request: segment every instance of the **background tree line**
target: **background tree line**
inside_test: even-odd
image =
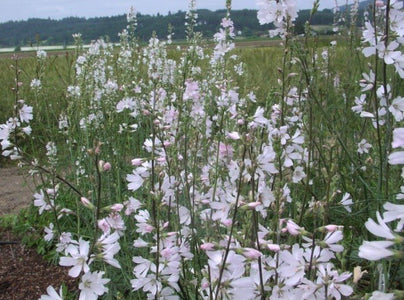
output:
[[[112,43],[119,40],[118,34],[127,24],[126,15],[117,16],[88,18],[70,17],[59,20],[34,18],[22,21],[11,21],[4,23],[0,23],[0,47],[12,47],[34,45],[69,45],[73,43],[72,33],[81,33],[84,44],[101,37],[108,38]],[[185,38],[185,11],[179,11],[175,13],[149,15],[137,14],[138,21],[137,36],[142,41],[147,41],[155,31],[158,37],[163,39],[167,36],[169,25],[171,25],[175,40],[181,40]],[[257,10],[232,10],[232,18],[234,22],[236,31],[240,37],[251,38],[266,35],[271,26],[261,26],[256,18]],[[202,8],[198,13],[198,29],[205,38],[212,38],[219,28],[221,19],[225,16],[225,10],[212,11]],[[311,20],[312,25],[323,25],[321,34],[332,34],[332,25],[335,21],[333,10],[325,9],[316,13]],[[301,10],[295,25],[296,33],[303,33],[305,22],[310,18],[310,10]],[[364,9],[369,1],[361,2],[360,9]]]

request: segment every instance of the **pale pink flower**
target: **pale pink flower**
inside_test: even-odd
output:
[[[385,222],[390,222],[394,220],[399,220],[399,221],[395,230],[396,232],[400,232],[403,230],[404,224],[404,205],[395,204],[388,202],[384,204],[383,208],[386,210],[383,215],[384,221]]]
[[[48,294],[46,295],[42,295],[40,299],[38,300],[63,300],[63,293],[62,286],[60,287],[59,294],[58,294],[52,286],[48,286],[47,291]]]
[[[222,159],[227,159],[227,158],[231,159],[233,156],[233,147],[231,145],[223,144],[225,143],[220,143],[219,146],[219,157]]]
[[[389,106],[389,110],[392,114],[397,122],[399,122],[403,120],[404,118],[404,98],[402,97],[396,97],[392,102],[390,108]]]
[[[375,261],[394,255],[394,252],[388,249],[387,248],[395,244],[391,241],[374,241],[370,242],[365,240],[359,248],[359,257],[363,258],[368,260]]]
[[[99,296],[101,296],[109,291],[105,286],[111,279],[102,278],[105,272],[96,272],[92,273],[87,271],[82,277],[79,285],[80,293],[79,300],[97,300]]]
[[[154,227],[148,223],[150,220],[150,215],[148,211],[146,210],[140,210],[136,216],[135,214],[135,218],[138,223],[136,224],[137,228],[136,232],[140,233],[143,235],[149,233],[151,233],[154,229]]]
[[[68,253],[69,257],[61,257],[59,264],[62,266],[73,266],[69,271],[68,275],[75,278],[78,277],[82,270],[85,273],[89,272],[89,267],[87,263],[88,259],[89,251],[89,242],[84,240],[80,238],[79,241],[79,245],[68,249]]]
[[[126,229],[126,227],[124,221],[119,213],[113,212],[106,218],[106,220],[110,226],[110,227],[114,229],[120,233]]]
[[[118,241],[120,237],[118,233],[119,232],[115,232],[111,234],[105,233],[98,239],[97,243],[101,246],[102,250],[102,254],[101,254],[103,261],[104,261],[112,266],[117,268],[121,268],[120,264],[119,263],[114,257],[120,250],[121,248]]]
[[[116,106],[116,111],[118,112],[122,112],[126,109],[132,111],[135,109],[136,105],[135,99],[133,98],[125,98],[118,102],[118,103]]]
[[[73,240],[72,239],[72,234],[69,232],[62,232],[59,238],[59,243],[55,246],[57,246],[56,250],[57,252],[61,252],[66,250],[70,248],[71,244],[72,245],[75,247],[78,243],[77,241]],[[69,252],[67,251],[66,251],[67,253]]]
[[[263,147],[261,154],[257,157],[257,161],[259,168],[269,174],[275,174],[279,172],[275,166],[275,162],[276,154],[272,146],[268,145],[267,145]]]
[[[341,245],[335,243],[337,243],[343,239],[343,235],[342,231],[337,230],[337,231],[328,232],[323,241],[327,246],[327,249],[332,250],[330,251],[338,253],[343,251],[344,249],[345,248]]]
[[[108,162],[106,162],[103,166],[103,170],[105,171],[109,171],[111,168],[112,167],[110,163]]]
[[[126,207],[125,214],[126,215],[131,215],[132,213],[137,211],[141,206],[142,205],[140,201],[132,197],[131,197],[124,203]]]
[[[356,105],[351,108],[353,112],[358,113],[356,114],[361,114],[363,110],[363,106],[366,105],[366,94],[361,94],[360,96],[355,98],[355,100],[354,100]]]
[[[144,258],[140,256],[134,256],[132,260],[136,265],[133,272],[136,277],[139,278],[146,277],[150,269],[152,272],[156,272],[156,265],[149,260]]]
[[[265,110],[261,107],[258,107],[253,117],[253,121],[249,123],[249,127],[254,128],[260,127],[264,127],[268,125],[268,119],[264,117]]]
[[[259,201],[255,201],[257,202],[251,202],[247,204],[247,207],[253,209],[254,209],[261,205],[262,203]]]
[[[29,121],[33,119],[33,108],[31,106],[27,106],[25,103],[19,111],[19,115],[21,122],[24,122],[29,123]]]
[[[367,91],[373,89],[373,88],[375,81],[375,75],[373,71],[371,70],[369,74],[364,73],[362,74],[364,79],[360,81],[360,85],[362,88],[362,92]],[[362,95],[361,96],[362,98]]]
[[[352,212],[351,205],[352,207],[353,202],[351,198],[351,195],[349,193],[345,193],[341,201],[340,202],[348,212]]]
[[[97,221],[98,228],[102,230],[104,233],[108,233],[110,231],[111,227],[105,218]]]
[[[144,292],[148,292],[152,295],[150,296],[154,296],[158,293],[157,292],[162,290],[162,286],[161,282],[156,280],[156,275],[152,274],[148,274],[146,277],[142,277],[133,279],[131,280],[131,284],[134,291],[138,290],[142,288]],[[153,299],[155,297],[148,297],[149,299]]]
[[[299,182],[306,177],[306,175],[304,171],[303,167],[299,166],[297,167],[296,167],[293,173],[292,180],[294,183],[298,183]]]
[[[284,283],[289,286],[292,286],[298,284],[305,274],[305,267],[306,263],[304,257],[304,249],[297,244],[293,244],[291,252],[284,250],[279,253],[280,266],[278,267],[278,271],[281,276],[285,278]]]
[[[389,164],[393,165],[404,164],[404,151],[398,151],[390,154],[388,158],[389,162]]]
[[[134,247],[139,248],[148,247],[149,245],[149,243],[145,242],[143,239],[139,238],[135,240],[133,244]]]
[[[39,193],[36,193],[33,195],[35,199],[34,202],[34,206],[39,207],[39,214],[41,214],[44,212],[42,211],[47,211],[52,209],[53,202],[51,199],[51,203],[48,203],[45,199],[45,195],[42,189],[41,191],[40,189]]]
[[[136,159],[132,159],[131,162],[133,166],[139,166],[143,163],[143,159],[139,158],[134,158]]]
[[[393,240],[395,237],[391,230],[385,223],[381,217],[379,212],[376,214],[379,225],[373,219],[369,218],[365,224],[365,228],[366,227],[368,231],[377,236],[380,237],[387,239]]]
[[[373,292],[369,300],[392,300],[396,299],[394,293],[386,293],[379,291],[373,291]],[[381,2],[380,0],[379,2]]]
[[[404,128],[397,128],[393,130],[393,139],[392,146],[393,148],[397,148],[399,147],[404,148]]]
[[[85,197],[81,197],[80,200],[82,204],[86,207],[90,209],[93,209],[94,207],[94,206],[89,199]]]
[[[358,143],[358,148],[357,152],[360,154],[369,153],[369,151],[372,146],[372,145],[367,142],[367,140],[363,139]]]
[[[120,203],[115,203],[117,204],[113,204],[111,207],[111,210],[114,212],[120,212],[124,207],[124,205]]]
[[[195,101],[199,100],[200,96],[199,85],[198,87],[198,82],[190,80],[187,80],[185,83],[185,90],[183,95],[183,99],[185,100],[189,100],[190,99],[194,101]]]
[[[132,191],[136,191],[137,190],[143,185],[144,180],[134,169],[133,174],[128,174],[126,178],[129,183],[128,185],[128,189]]]
[[[317,274],[319,283],[323,283],[328,285],[328,296],[332,296],[337,300],[341,300],[341,295],[346,297],[352,294],[353,290],[351,286],[341,283],[348,279],[353,274],[346,272],[340,274],[335,270],[331,269],[334,267],[330,262],[326,264],[321,264],[318,266],[318,270]]]
[[[236,140],[239,140],[241,138],[239,133],[234,131],[235,132],[230,132],[226,135],[231,139]]]
[[[324,227],[328,232],[332,232],[336,231],[339,227],[339,226],[331,224],[329,225],[324,226]]]
[[[400,45],[396,41],[392,41],[386,48],[384,42],[382,42],[378,43],[376,47],[378,51],[378,54],[380,58],[384,59],[384,62],[388,65],[392,64],[401,56],[401,52],[399,51],[395,51]]]
[[[286,228],[289,233],[289,234],[294,235],[299,235],[303,228],[302,228],[296,224],[296,223],[289,219],[287,222]]]
[[[268,249],[274,252],[279,252],[280,250],[280,246],[277,244],[267,244]]]
[[[248,258],[253,259],[257,259],[262,256],[262,253],[259,251],[255,249],[251,248],[244,248],[243,255]]]
[[[44,230],[46,234],[44,238],[44,240],[49,242],[50,241],[54,238],[54,230],[53,232],[54,226],[52,222],[51,224],[50,222],[49,227],[45,227]]]
[[[230,227],[232,224],[232,219],[225,219],[220,222],[227,227]]]

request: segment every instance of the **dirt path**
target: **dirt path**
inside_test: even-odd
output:
[[[0,216],[5,214],[16,213],[22,208],[28,206],[31,202],[33,198],[34,190],[34,185],[31,178],[27,176],[23,176],[22,172],[19,168],[15,167],[9,168],[0,168]]]

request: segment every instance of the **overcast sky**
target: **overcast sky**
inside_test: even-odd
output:
[[[132,5],[137,11],[143,14],[154,14],[158,13],[165,14],[169,11],[176,12],[179,10],[187,10],[188,4],[188,0],[0,0],[0,22],[5,22],[11,20],[25,20],[29,18],[46,18],[59,19],[70,16],[81,17],[109,16],[125,14]],[[205,8],[213,10],[224,8],[226,0],[196,0],[197,8]],[[245,8],[252,9],[257,9],[256,0],[233,0],[232,5],[233,9],[241,9]],[[296,0],[300,9],[310,8],[312,4],[313,0]],[[335,0],[320,0],[321,8],[332,8]],[[346,0],[338,0],[339,4],[344,4]]]

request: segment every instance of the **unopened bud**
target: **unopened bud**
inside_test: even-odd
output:
[[[131,161],[131,162],[133,166],[140,166],[143,162],[144,161],[140,158],[136,158]]]
[[[80,199],[83,205],[88,208],[90,209],[94,209],[94,205],[90,202],[90,200],[85,197],[81,197]]]
[[[214,249],[215,245],[212,243],[205,243],[201,245],[200,248],[204,251],[209,251]]]

